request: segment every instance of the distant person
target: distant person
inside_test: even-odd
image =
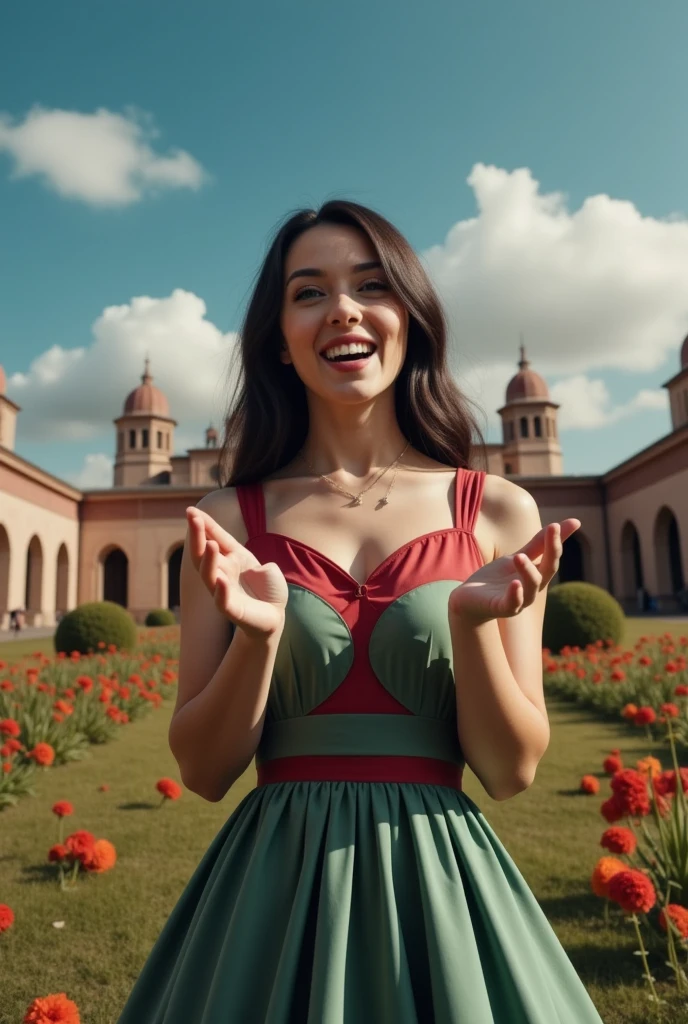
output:
[[[547,588],[559,566],[563,544],[582,524],[569,516],[543,528],[534,499],[516,483],[474,467],[480,429],[451,375],[445,316],[423,265],[402,235],[380,215],[357,204],[332,200],[319,211],[299,211],[281,226],[255,284],[238,345],[243,393],[226,423],[233,458],[221,485],[189,509],[181,572],[182,633],[177,698],[168,738],[182,777],[201,798],[218,803],[257,756],[258,783],[223,825],[176,903],[135,984],[117,1024],[232,1021],[241,1024],[400,1024],[413,1021],[441,1024],[602,1024],[592,1000],[528,885],[481,812],[462,789],[462,770],[468,763],[492,797],[504,801],[529,786],[549,742],[549,729],[542,682],[542,626]]]

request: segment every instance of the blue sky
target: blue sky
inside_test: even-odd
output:
[[[678,350],[688,328],[688,147],[685,58],[688,6],[681,0],[561,4],[491,0],[478,5],[440,0],[402,6],[389,0],[352,0],[344,6],[309,2],[244,4],[119,1],[115,6],[66,3],[14,5],[3,13],[0,35],[0,360],[9,378],[8,394],[21,404],[16,451],[55,474],[85,485],[106,485],[115,442],[112,420],[141,373],[144,353],[178,420],[176,451],[202,443],[203,426],[222,412],[224,360],[271,231],[287,211],[337,195],[356,199],[389,216],[426,260],[450,313],[457,376],[486,411],[489,440],[500,440],[495,410],[516,364],[521,331],[533,366],[546,376],[559,410],[566,473],[602,472],[671,429],[662,383],[678,370]]]

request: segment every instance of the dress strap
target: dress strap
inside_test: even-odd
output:
[[[236,491],[247,533],[248,540],[265,532],[266,521],[265,516],[265,507],[263,489],[261,480],[250,483],[236,485]]]
[[[470,533],[473,531],[482,500],[486,474],[484,470],[473,470],[461,467],[457,470],[456,479],[456,495],[455,499],[456,515],[456,527],[461,528]]]

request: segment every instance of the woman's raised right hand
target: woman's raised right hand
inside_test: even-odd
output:
[[[217,609],[251,638],[266,638],[281,630],[284,622],[284,611],[288,598],[288,587],[284,576],[276,562],[262,563],[204,511],[196,507],[188,507],[186,511],[189,533],[189,550],[192,562],[214,600]]]

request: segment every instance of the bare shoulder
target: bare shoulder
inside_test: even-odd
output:
[[[200,509],[215,520],[219,525],[236,539],[240,544],[245,545],[247,538],[247,533],[237,494],[236,487],[221,487],[207,493],[196,503],[196,507]]]
[[[508,478],[486,472],[481,509],[481,514],[484,518],[486,527],[491,533],[494,546],[495,558],[517,550],[542,528],[538,506],[531,493]]]

